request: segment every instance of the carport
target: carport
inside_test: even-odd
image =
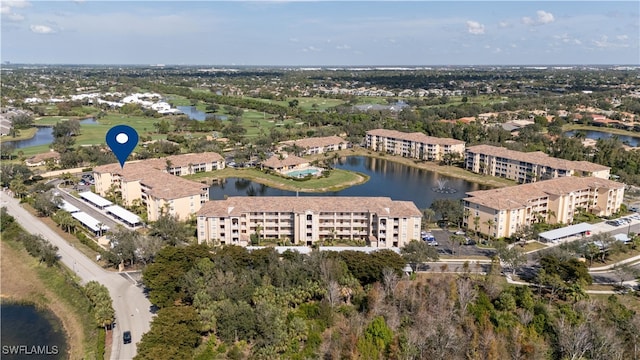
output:
[[[84,200],[90,203],[94,206],[100,209],[104,209],[105,207],[113,205],[114,204],[110,201],[96,194],[89,191],[85,192],[79,193],[80,197]]]
[[[555,242],[564,239],[579,235],[582,236],[586,235],[592,231],[594,225],[587,223],[582,223],[573,225],[562,228],[552,230],[544,232],[539,234],[539,239],[544,242]]]
[[[113,205],[105,208],[105,211],[109,214],[125,223],[131,227],[135,227],[141,225],[142,222],[139,216],[117,205]]]
[[[71,214],[75,219],[82,223],[85,227],[91,230],[95,235],[100,236],[105,232],[109,230],[109,227],[103,224],[99,221],[86,213],[82,212],[76,212]]]

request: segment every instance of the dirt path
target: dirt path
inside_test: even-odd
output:
[[[1,298],[10,300],[32,302],[53,312],[60,320],[67,336],[68,353],[70,359],[82,359],[84,337],[82,325],[78,319],[73,316],[73,310],[50,290],[46,286],[38,276],[36,268],[39,264],[24,251],[14,249],[3,241],[0,241],[0,252],[2,256],[0,263]]]

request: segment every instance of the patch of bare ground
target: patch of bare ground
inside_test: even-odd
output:
[[[79,319],[74,316],[74,309],[57,297],[45,284],[38,275],[38,267],[43,266],[23,250],[12,247],[5,241],[0,241],[0,248],[2,256],[0,263],[0,272],[1,294],[3,301],[7,300],[11,301],[33,303],[38,307],[46,308],[53,312],[61,322],[67,336],[68,354],[70,359],[84,359],[83,347],[84,337],[83,327]]]

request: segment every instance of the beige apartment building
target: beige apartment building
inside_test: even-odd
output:
[[[551,157],[542,152],[523,152],[511,150],[501,147],[486,145],[478,145],[466,148],[465,155],[465,168],[473,172],[510,179],[523,183],[527,183],[567,176],[591,176],[609,180],[610,168],[605,166],[586,161],[572,161]]]
[[[462,159],[465,151],[465,142],[450,138],[441,138],[428,136],[422,133],[417,132],[413,133],[406,133],[394,130],[380,129],[371,130],[366,133],[366,147],[375,151],[398,155],[406,157],[432,161],[438,161],[442,160],[445,154],[458,154]]]
[[[105,196],[112,191],[118,192],[122,197],[125,206],[132,206],[137,200],[147,207],[147,219],[154,222],[164,213],[175,215],[181,220],[188,220],[192,214],[195,214],[208,199],[208,185],[180,178],[171,174],[178,174],[183,175],[224,168],[224,160],[220,155],[213,153],[205,153],[203,154],[194,154],[176,155],[161,159],[152,159],[134,162],[127,162],[123,168],[118,164],[111,164],[95,167],[93,171],[95,182],[95,189],[98,194]]]
[[[421,213],[412,201],[395,201],[385,197],[326,197],[322,196],[284,197],[276,197],[233,197],[223,200],[208,201],[198,212],[197,217],[198,239],[199,243],[210,243],[215,245],[232,244],[244,246],[250,244],[250,235],[259,233],[260,239],[287,239],[295,244],[310,246],[320,241],[335,239],[364,240],[372,247],[389,248],[403,247],[408,241],[420,239]]]
[[[469,192],[464,200],[465,213],[464,224],[471,231],[478,231],[483,234],[498,238],[511,236],[522,226],[527,226],[537,222],[572,224],[575,213],[582,209],[588,211],[597,216],[608,216],[618,211],[623,201],[625,185],[611,180],[592,177],[561,177],[555,179],[519,185],[497,189]]]
[[[320,154],[332,151],[342,150],[348,148],[349,142],[338,136],[329,136],[327,137],[315,137],[281,142],[280,145],[292,146],[294,145],[301,149],[303,155],[309,155]]]

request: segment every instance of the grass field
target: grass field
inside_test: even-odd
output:
[[[280,106],[289,107],[289,102],[293,100],[298,100],[298,108],[306,111],[310,111],[314,110],[314,104],[316,105],[315,110],[319,111],[323,111],[329,108],[345,103],[343,100],[315,97],[301,97],[289,98],[286,100],[274,100],[258,98],[248,97],[243,98],[254,100],[261,101],[266,103],[280,105]]]
[[[185,178],[197,181],[207,179],[220,179],[232,177],[247,179],[275,188],[292,191],[313,192],[322,192],[337,191],[355,185],[363,183],[369,180],[368,176],[363,174],[337,169],[332,170],[331,175],[325,178],[312,179],[305,181],[299,181],[284,178],[274,175],[266,174],[259,170],[255,169],[240,169],[226,168],[221,170],[185,176]]]
[[[163,119],[152,118],[141,116],[131,116],[115,113],[110,113],[98,120],[98,124],[81,124],[81,134],[75,138],[77,145],[83,145],[104,144],[107,131],[113,126],[123,124],[131,126],[138,132],[139,136],[150,136],[154,139],[166,139],[166,135],[156,133],[153,124]],[[49,151],[49,145],[40,145],[38,146],[30,147],[19,149],[25,156],[29,156]],[[57,116],[48,116],[37,119],[35,123],[39,125],[54,125],[59,122],[70,118]]]
[[[19,134],[15,137],[9,136],[9,135],[1,137],[0,141],[16,141],[30,139],[35,136],[35,134],[37,130],[37,128],[33,127],[32,128],[19,130]]]

